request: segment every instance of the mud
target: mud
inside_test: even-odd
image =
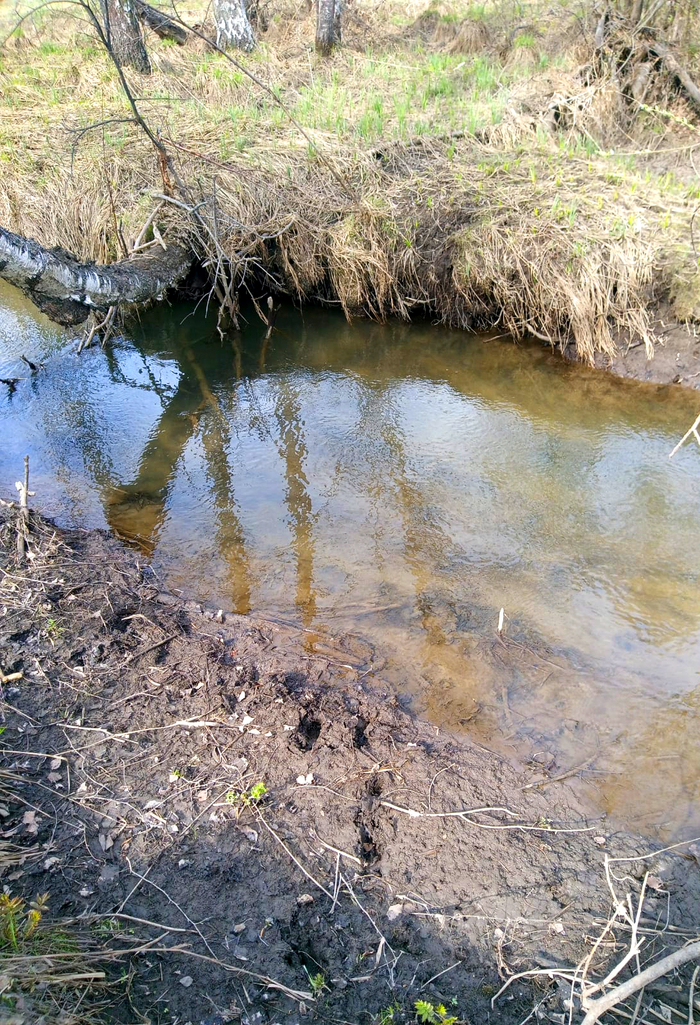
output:
[[[27,850],[23,864],[0,866],[0,883],[15,895],[49,894],[49,913],[57,918],[104,915],[117,946],[126,936],[155,941],[152,950],[131,960],[129,996],[112,1008],[110,1021],[275,1023],[309,1021],[364,1022],[415,1021],[415,1000],[442,1001],[461,1021],[517,1023],[537,1006],[562,1019],[565,988],[550,979],[518,980],[491,1006],[492,998],[513,972],[578,963],[610,912],[603,868],[604,856],[636,856],[654,848],[650,842],[589,822],[566,783],[523,791],[526,777],[492,752],[416,719],[382,686],[348,638],[324,638],[278,623],[202,608],[163,591],[143,560],[101,532],[67,532],[33,515],[29,566],[14,567],[14,513],[1,511],[0,671],[22,677],[4,684],[0,744],[0,839]],[[699,920],[700,872],[696,858],[680,849],[653,862],[660,889],[650,892],[645,911],[679,928]],[[648,862],[626,864],[631,884],[642,877]]]
[[[655,318],[654,331],[658,340],[652,357],[648,358],[644,345],[637,340],[626,337],[617,338],[618,354],[610,358],[598,353],[595,358],[596,367],[620,377],[661,385],[675,384],[696,389],[700,389],[700,341],[697,326],[692,324],[684,325],[674,319],[669,309],[661,306]],[[572,363],[578,361],[574,345],[569,344],[564,351],[565,358]]]

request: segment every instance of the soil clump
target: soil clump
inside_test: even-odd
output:
[[[604,855],[636,857],[654,848],[647,840],[592,826],[565,787],[522,790],[523,779],[514,767],[479,745],[417,720],[374,678],[343,638],[321,638],[289,625],[212,610],[165,592],[141,557],[100,531],[64,531],[33,514],[28,566],[16,568],[14,515],[1,509],[0,669],[3,677],[0,761],[0,877],[5,890],[29,900],[48,892],[48,917],[88,923],[116,950],[149,944],[138,957],[125,954],[114,973],[129,979],[128,994],[111,1008],[109,1021],[193,1022],[415,1021],[414,1001],[442,1002],[460,1021],[518,1023],[542,1000],[561,1014],[566,988],[540,978],[536,992],[525,979],[515,982],[492,1008],[491,999],[513,972],[577,964],[609,914],[603,867]],[[669,915],[670,928],[696,921],[700,907],[700,869],[695,858],[673,850],[653,862],[660,887],[647,897],[646,917]],[[21,993],[10,990],[12,1021],[34,1021]],[[642,877],[649,863],[626,863],[631,882]]]

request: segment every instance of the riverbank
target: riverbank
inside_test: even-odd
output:
[[[0,142],[0,224],[86,258],[109,263],[130,247],[151,215],[164,240],[193,247],[201,263],[225,269],[226,278],[264,301],[270,291],[341,306],[347,315],[423,317],[466,329],[496,326],[514,336],[533,335],[582,359],[643,379],[699,384],[693,323],[698,311],[700,282],[690,226],[699,191],[691,160],[698,133],[694,112],[679,85],[654,63],[645,108],[633,108],[604,68],[594,69],[594,27],[532,5],[526,32],[497,3],[478,14],[471,8],[352,9],[344,47],[325,63],[311,54],[312,18],[293,7],[276,10],[253,55],[235,55],[237,66],[196,38],[181,48],[149,36],[154,75],[131,82],[143,115],[165,144],[186,191],[176,205],[165,198],[154,149],[132,118],[113,68],[78,22],[44,12],[6,42],[0,68],[4,104]],[[195,6],[183,15],[194,24],[204,13]]]
[[[416,1021],[416,1000],[426,1001],[461,1022],[520,1022],[537,1005],[559,1015],[567,994],[566,967],[583,963],[608,918],[612,896],[605,883],[605,857],[637,858],[625,863],[626,882],[648,939],[646,957],[661,958],[685,942],[700,911],[700,872],[693,846],[650,857],[654,844],[589,821],[564,782],[524,788],[525,776],[485,748],[414,719],[338,639],[324,638],[271,621],[208,609],[164,592],[141,558],[101,532],[64,531],[32,514],[27,568],[15,566],[15,513],[3,508],[0,625],[3,724],[0,742],[0,870],[5,891],[28,902],[43,893],[37,929],[17,929],[2,971],[3,1000],[13,1022],[37,1021],[38,1013],[75,1010],[75,1022],[95,1022],[109,1005],[109,1021],[269,1022],[340,1019],[359,1023]],[[621,918],[618,930],[582,972],[597,978],[622,956],[629,940]],[[561,973],[537,978],[535,988],[512,975],[535,967]],[[6,910],[1,913],[6,954],[9,945]],[[665,987],[653,999],[674,1003]]]

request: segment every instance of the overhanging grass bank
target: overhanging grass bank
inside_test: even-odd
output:
[[[284,103],[297,125],[274,100],[220,55],[151,42],[156,74],[133,84],[145,117],[161,133],[196,215],[161,198],[162,186],[153,149],[133,123],[113,70],[93,42],[70,26],[46,28],[38,39],[21,39],[3,56],[1,87],[6,98],[1,131],[0,224],[99,262],[120,258],[119,234],[129,244],[159,202],[156,225],[166,240],[191,244],[209,270],[223,268],[238,287],[245,282],[255,293],[275,288],[300,299],[338,302],[347,314],[405,317],[428,312],[447,324],[469,328],[496,324],[516,336],[531,333],[562,346],[573,340],[578,355],[591,363],[596,353],[612,355],[621,336],[642,343],[653,353],[653,314],[659,301],[669,301],[677,319],[692,318],[700,309],[700,278],[689,225],[699,188],[674,174],[653,172],[632,157],[602,152],[588,131],[555,132],[513,110],[530,74],[575,78],[575,53],[564,48],[557,61],[501,59],[494,52],[455,53],[452,36],[445,52],[426,54],[423,41],[398,35],[383,38],[382,53],[345,49],[329,64],[311,63],[300,23],[288,21],[286,41],[264,47],[246,61]],[[540,76],[531,90],[542,109],[545,84]]]

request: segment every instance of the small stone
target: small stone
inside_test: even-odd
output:
[[[308,905],[314,903],[314,898],[311,894],[307,893],[303,893],[297,897],[296,901],[297,905],[302,906]]]
[[[403,912],[404,908],[403,903],[397,903],[389,907],[387,913],[387,918],[390,922],[398,919]]]
[[[191,865],[191,859],[181,858],[178,862],[178,868],[183,869]]]
[[[183,987],[188,988],[192,985],[194,979],[190,976],[184,976],[179,979],[179,982]]]
[[[246,927],[245,923],[240,923],[235,925],[233,929],[234,934],[239,935],[244,932]]]

